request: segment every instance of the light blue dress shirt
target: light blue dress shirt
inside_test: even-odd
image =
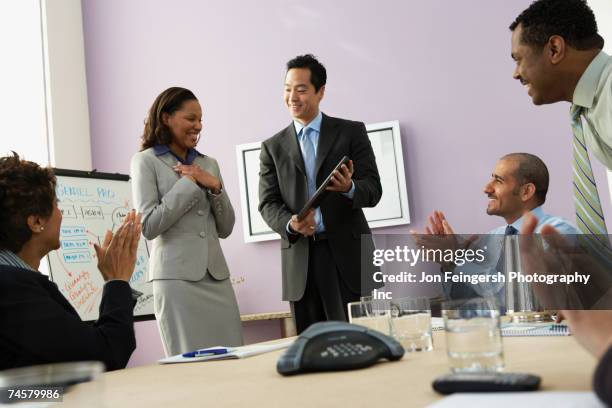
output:
[[[461,272],[466,275],[475,274],[484,274],[491,275],[497,273],[498,262],[502,252],[503,239],[507,225],[503,225],[488,232],[473,243],[473,248],[486,248],[486,254],[485,259],[482,263],[472,262],[455,268],[455,273]],[[576,227],[563,218],[546,214],[541,206],[530,211],[539,220],[534,233],[539,233],[545,225],[549,225],[555,228],[560,234],[574,236],[582,233]],[[500,282],[482,282],[475,285],[471,285],[478,296],[489,296],[496,297],[502,306],[505,304],[504,293],[504,283]],[[520,232],[524,220],[523,216],[510,225]],[[445,295],[449,296],[453,282],[444,282],[443,287]]]
[[[294,124],[296,133],[304,161],[307,161],[306,154],[302,147],[304,144],[304,138],[309,137],[311,142],[314,147],[314,151],[318,153],[318,148],[322,118],[322,112],[319,112],[312,121],[305,125],[294,119]],[[325,231],[325,227],[320,208],[318,206],[315,210],[315,233],[320,233]],[[355,185],[352,181],[351,189],[347,192],[343,194],[350,199],[354,197]],[[309,174],[307,174],[307,180],[309,184],[316,185],[316,180],[312,180]],[[314,158],[309,158],[313,163],[316,162],[316,153]],[[287,232],[291,233],[289,226],[291,219],[287,225]],[[311,129],[307,132],[305,129]]]
[[[538,219],[538,223],[534,233],[539,233],[544,225],[550,225],[556,229],[561,235],[572,235],[581,234],[581,232],[573,225],[566,220],[560,217],[547,214],[544,212],[542,206],[539,206],[531,211],[534,216]],[[490,230],[488,234],[504,235],[506,225]],[[525,217],[521,217],[510,225],[520,232],[524,218]]]

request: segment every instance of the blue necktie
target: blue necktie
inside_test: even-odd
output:
[[[518,230],[511,225],[507,225],[505,229],[504,236],[502,240],[502,243],[500,251],[500,256],[496,268],[497,272],[505,273],[505,246],[506,236],[518,235]]]
[[[308,198],[312,197],[316,191],[316,179],[315,170],[316,154],[313,142],[311,138],[312,129],[307,127],[306,127],[301,130],[300,144],[307,177],[308,193]]]
[[[514,227],[512,225],[508,225],[505,230],[504,236],[511,235],[516,235],[518,234],[518,230]]]
[[[502,241],[500,252],[500,256],[496,268],[496,272],[500,272],[505,275],[506,273],[506,252],[505,254],[507,236],[511,236],[518,235],[518,230],[511,225],[507,225],[504,234]],[[506,296],[505,291],[503,286],[501,291],[497,293],[496,297],[499,303],[500,307],[500,312],[505,313],[506,309]]]
[[[299,139],[307,176],[308,198],[312,197],[315,193],[317,188],[316,183],[315,165],[316,161],[316,152],[314,143],[312,138],[313,136],[313,129],[306,127],[301,130],[302,135]],[[315,232],[318,233],[324,231],[321,212],[319,208],[317,208],[314,215],[315,225]]]

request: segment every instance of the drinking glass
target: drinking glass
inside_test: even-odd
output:
[[[349,322],[355,324],[364,326],[371,329],[376,330],[387,335],[391,335],[390,320],[390,304],[388,301],[376,300],[369,300],[367,301],[352,302],[348,304],[348,312]]]
[[[431,312],[429,299],[425,297],[408,297],[391,301],[391,324],[392,336],[403,346],[406,351],[429,351],[433,349],[431,329]]]
[[[500,315],[498,307],[493,298],[474,298],[472,299],[460,300],[445,302],[442,305],[447,344],[447,352],[452,372],[476,372],[501,371],[504,367],[502,342],[500,327]]]

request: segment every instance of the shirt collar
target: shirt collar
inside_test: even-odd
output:
[[[12,251],[5,249],[0,249],[0,265],[4,265],[22,268],[25,269],[36,272],[39,272],[35,270]]]
[[[593,104],[602,73],[604,69],[609,62],[609,57],[606,53],[602,51],[593,59],[582,75],[574,91],[572,102],[576,105],[586,108],[591,108]]]
[[[544,214],[545,216],[542,206],[539,206],[532,210],[531,209],[531,213],[538,219],[538,225]],[[524,216],[522,216],[513,223],[511,224],[510,225],[520,232],[521,227],[524,220]]]
[[[296,120],[294,120],[294,125],[296,132],[297,135],[299,135],[303,128],[309,128],[316,131],[320,134],[320,129],[322,121],[322,113],[320,110],[318,113],[312,121],[305,125]]]
[[[159,144],[154,146],[154,152],[156,156],[160,156],[167,153],[170,153],[182,163],[185,164],[192,164],[197,156],[202,156],[202,154],[195,149],[191,148],[188,150],[186,159],[184,160],[173,153],[170,148],[168,144]]]

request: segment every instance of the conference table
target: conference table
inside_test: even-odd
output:
[[[423,407],[443,397],[432,391],[431,384],[436,377],[449,372],[444,332],[433,332],[434,351],[407,353],[402,360],[395,362],[381,362],[369,368],[338,372],[315,373],[285,377],[276,373],[276,362],[284,349],[243,359],[199,362],[179,364],[143,366],[105,373],[101,384],[89,383],[77,385],[64,395],[62,407],[87,405],[105,407],[264,407]],[[571,336],[555,337],[503,337],[506,371],[534,373],[542,377],[541,390],[572,391],[591,391],[591,381],[596,362]]]

